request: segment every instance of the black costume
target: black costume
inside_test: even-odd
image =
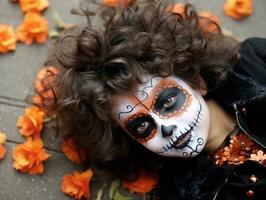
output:
[[[217,166],[213,161],[209,159],[207,153],[203,152],[194,158],[178,160],[180,159],[173,159],[162,168],[160,172],[160,179],[158,188],[160,199],[165,200],[243,200],[247,199],[262,200],[266,200],[266,167],[254,161],[247,161],[240,165],[229,165]],[[266,48],[266,39],[256,38],[250,38],[243,42],[240,49],[240,60],[233,68],[228,77],[224,85],[212,93],[212,97],[234,116],[238,125],[242,132],[248,136],[259,145],[265,152],[266,146]],[[258,177],[255,182],[249,181],[252,175]]]

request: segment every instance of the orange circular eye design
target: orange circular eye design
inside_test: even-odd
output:
[[[174,96],[169,96],[168,99],[167,97],[163,103],[163,107],[166,109],[171,108],[169,107],[173,106],[176,101],[177,97],[177,95],[172,95]]]
[[[154,137],[157,131],[157,129],[156,124],[154,120],[150,115],[146,114],[137,114],[130,118],[129,119],[125,126],[130,135],[134,137],[138,142],[143,143],[147,142],[149,140]]]
[[[192,96],[182,87],[175,82],[170,81],[170,83],[168,82],[157,88],[158,89],[155,91],[155,95],[151,107],[152,111],[162,118],[167,118],[180,115],[191,103],[192,99]]]

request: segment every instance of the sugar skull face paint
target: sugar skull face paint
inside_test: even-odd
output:
[[[134,139],[150,150],[162,156],[189,157],[194,157],[202,151],[206,143],[208,137],[210,121],[210,117],[208,108],[204,100],[198,91],[191,88],[187,83],[176,77],[172,76],[165,78],[158,76],[146,76],[144,83],[139,85],[136,91],[132,93],[124,94],[113,97],[114,107],[113,112],[116,119],[122,128]]]

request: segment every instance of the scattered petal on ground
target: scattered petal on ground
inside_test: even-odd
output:
[[[27,137],[31,136],[39,138],[43,127],[43,122],[45,115],[45,113],[35,106],[33,106],[26,109],[25,108],[25,113],[24,115],[19,117],[17,123],[18,128],[19,126],[19,131],[23,136]]]
[[[1,144],[0,145],[0,160],[4,158],[6,154],[7,150],[6,147]]]
[[[6,135],[5,134],[0,132],[0,160],[4,158],[6,154],[7,150],[5,146],[4,145],[6,141]]]
[[[170,8],[169,7],[169,11],[175,13],[179,14],[184,17],[185,9],[185,4],[183,3],[178,3],[176,4]]]
[[[217,16],[210,12],[206,11],[203,11],[199,13],[199,26],[204,30],[208,32],[213,32],[217,31],[217,25],[220,25],[220,20]]]
[[[14,51],[16,48],[16,37],[12,26],[3,24],[0,24],[0,54],[2,53],[6,53],[10,51]]]
[[[198,13],[199,19],[199,25],[204,31],[208,32],[212,32],[217,31],[217,25],[221,24],[220,23],[220,19],[217,16],[210,12],[206,11],[203,11]],[[167,9],[168,10],[171,12],[176,13],[180,15],[184,18],[186,17],[185,14],[185,4],[183,3],[178,3],[173,6]]]
[[[68,159],[69,159],[74,162],[78,164],[81,164],[85,157],[85,152],[84,150],[80,150],[76,147],[72,138],[68,138],[64,140],[62,146],[62,150]]]
[[[48,8],[49,4],[47,0],[19,0],[20,6],[21,6],[21,10],[24,12],[35,11],[39,12],[47,8]]]
[[[225,15],[226,15],[235,19],[239,20],[252,14],[253,10],[253,1],[251,0],[226,0],[228,1],[224,4],[224,8],[223,8]]]
[[[122,186],[127,189],[128,189],[132,192],[143,195],[144,194],[151,191],[157,184],[158,180],[157,174],[153,172],[148,172],[144,170],[140,170],[140,174],[137,180],[131,182],[125,181],[123,181]]]
[[[5,134],[1,132],[0,133],[0,144],[4,144],[6,141],[6,134]]]
[[[93,173],[91,169],[88,169],[88,170],[82,173],[76,172],[76,171],[72,174],[68,174],[64,175],[61,186],[62,191],[66,194],[70,196],[75,198],[77,200],[85,198],[85,199],[89,199],[90,195],[89,188],[89,184],[91,179],[93,175]]]
[[[126,7],[130,5],[130,4],[134,2],[134,0],[103,0],[103,4],[107,6],[114,7],[118,6],[119,5],[125,6]]]
[[[28,140],[22,144],[17,145],[13,151],[13,167],[17,170],[24,173],[29,173],[30,175],[43,173],[44,169],[43,162],[44,161],[48,159],[50,155],[46,153],[45,149],[43,148],[43,144],[42,140],[38,138],[34,139],[30,137],[26,139]]]
[[[33,44],[31,43],[35,42],[42,44],[45,43],[48,37],[48,22],[46,18],[42,17],[39,13],[33,12],[27,12],[25,16],[23,21],[16,31],[17,39],[22,42],[28,45]]]

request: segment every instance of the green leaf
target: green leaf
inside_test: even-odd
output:
[[[112,181],[109,192],[109,197],[110,199],[114,199],[115,192],[119,190],[118,189],[121,183],[119,179]]]
[[[65,23],[62,19],[58,13],[59,12],[54,11],[53,13],[53,17],[55,24],[56,28],[59,32],[62,31],[71,29],[77,27],[77,25],[73,24]]]
[[[60,30],[63,29],[65,23],[64,23],[62,19],[58,13],[59,12],[54,11],[53,13],[53,17],[56,27],[56,29]]]
[[[97,196],[95,200],[102,200],[103,192],[106,186],[106,183],[104,183],[102,187],[97,191]]]
[[[123,195],[117,190],[114,195],[114,200],[133,200],[131,197]]]
[[[52,31],[49,31],[49,37],[52,38],[58,38],[59,36],[59,32],[54,30],[50,30]],[[48,121],[45,119],[44,122],[45,123]]]

